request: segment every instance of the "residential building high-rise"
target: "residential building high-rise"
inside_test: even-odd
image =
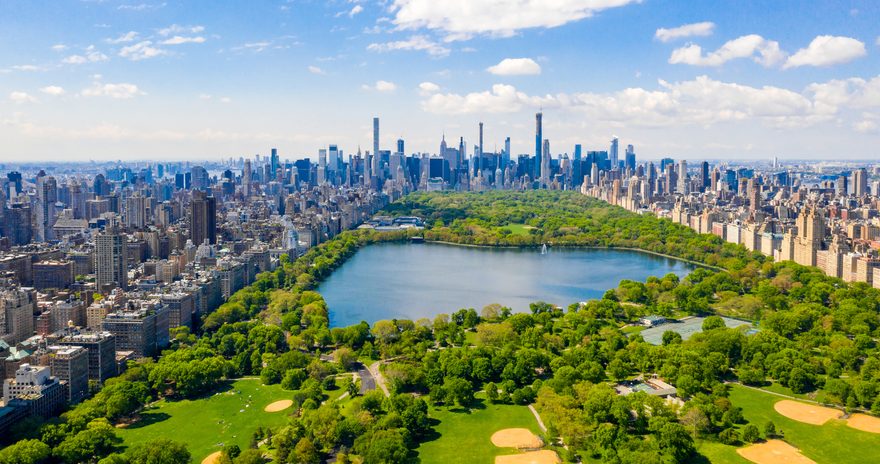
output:
[[[613,136],[610,144],[609,153],[610,169],[614,170],[619,168],[619,141],[617,137]]]
[[[380,168],[380,121],[378,117],[373,117],[373,143],[372,160],[370,172],[371,182],[373,177],[377,178],[377,183],[381,183],[378,181]],[[375,186],[379,188],[379,185]]]
[[[116,338],[111,332],[93,332],[89,333],[74,334],[63,338],[59,343],[64,346],[80,346],[88,350],[88,378],[102,383],[108,379],[117,375],[117,366],[115,357],[116,349]]]
[[[67,382],[68,402],[75,404],[87,398],[89,387],[88,383],[89,377],[89,362],[88,351],[86,348],[78,346],[53,346],[49,348],[52,353],[50,356],[50,367],[51,373],[61,381]]]
[[[126,259],[125,236],[114,227],[110,226],[102,233],[95,237],[95,260],[96,286],[99,292],[107,291],[112,287],[128,288],[128,283]]]
[[[680,160],[678,166],[678,177],[677,182],[676,191],[681,194],[688,194],[688,187],[687,164],[686,160]]]
[[[57,183],[54,177],[50,176],[38,176],[36,183],[37,190],[34,205],[35,209],[34,214],[35,219],[34,240],[41,242],[52,240],[54,237],[52,228],[57,217],[55,206],[58,199],[58,192]]]
[[[867,183],[867,173],[865,168],[859,168],[853,172],[853,193],[858,199],[868,194]]]
[[[625,168],[631,172],[635,171],[636,165],[636,156],[634,151],[634,147],[632,144],[628,144],[626,149],[625,156]]]
[[[542,123],[542,119],[543,115],[541,111],[536,114],[536,126],[535,159],[535,167],[533,179],[540,179],[541,175],[542,159],[542,144],[543,140]]]
[[[190,205],[190,238],[195,245],[200,245],[206,241],[210,244],[216,244],[216,200],[213,196],[209,196],[204,192],[198,191],[194,191]]]
[[[271,148],[270,163],[270,174],[273,180],[276,178],[279,167],[279,159],[277,151],[277,148]]]
[[[33,289],[21,288],[10,288],[0,292],[0,339],[11,345],[18,343],[32,336],[34,332],[34,313],[36,309],[36,294]]]

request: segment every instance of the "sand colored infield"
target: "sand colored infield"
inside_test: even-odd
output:
[[[763,443],[737,449],[737,453],[742,457],[758,464],[816,464],[814,461],[802,455],[798,449],[781,440],[770,440]]]
[[[541,450],[539,451],[535,451],[512,455],[507,455],[497,456],[495,459],[495,464],[559,464],[561,461],[556,452],[551,450]]]
[[[847,422],[848,426],[862,431],[880,434],[880,418],[875,417],[859,413],[851,415]]]
[[[212,453],[206,457],[202,460],[201,464],[214,464],[218,462],[222,454],[219,450],[216,452]]]
[[[265,412],[278,412],[286,409],[293,405],[293,400],[280,400],[267,405],[264,409]]]
[[[492,443],[498,447],[506,448],[533,449],[541,448],[543,445],[541,438],[537,436],[529,430],[524,428],[510,428],[500,430],[494,433],[491,438]]]
[[[783,400],[775,403],[774,408],[778,413],[789,418],[797,421],[815,425],[821,425],[831,419],[835,419],[842,416],[843,412],[839,410],[790,400]]]

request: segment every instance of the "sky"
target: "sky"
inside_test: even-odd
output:
[[[335,143],[348,154],[372,148],[372,117],[381,117],[381,148],[391,150],[402,137],[408,152],[437,153],[443,134],[453,146],[463,136],[470,148],[478,141],[478,122],[484,122],[484,150],[500,149],[510,136],[513,155],[534,152],[534,113],[543,110],[544,132],[554,156],[571,152],[578,142],[587,150],[606,150],[613,135],[644,159],[667,157],[694,159],[880,159],[880,1],[728,0],[701,1],[667,0],[284,0],[247,2],[148,0],[1,0],[0,5],[0,161],[179,160],[217,159],[265,154],[277,146],[282,159],[315,158],[319,148]]]

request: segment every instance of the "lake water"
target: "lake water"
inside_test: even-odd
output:
[[[441,313],[451,313],[463,308],[473,308],[478,311],[487,304],[499,303],[516,311],[528,311],[530,302],[544,301],[565,307],[572,303],[601,297],[607,289],[615,288],[622,279],[643,281],[650,277],[674,273],[680,276],[688,274],[696,266],[682,261],[629,250],[551,248],[543,256],[539,249],[509,249],[466,247],[428,243],[418,244],[387,243],[370,245],[361,249],[318,287],[329,305],[331,327],[347,326],[364,320],[370,323],[384,319],[407,319],[432,318]]]

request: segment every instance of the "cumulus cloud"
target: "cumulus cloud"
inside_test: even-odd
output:
[[[712,22],[701,22],[697,23],[688,24],[673,28],[658,28],[655,33],[655,38],[663,42],[667,42],[682,38],[698,36],[710,36],[713,32],[716,25]]]
[[[362,89],[367,90],[373,90],[384,93],[389,93],[395,91],[397,87],[393,82],[382,80],[378,80],[375,84],[371,85],[366,84],[362,85]]]
[[[129,99],[139,95],[146,94],[140,90],[137,85],[128,83],[108,83],[96,82],[90,87],[82,90],[81,95],[87,97],[107,97],[117,99]]]
[[[117,7],[118,10],[137,11],[143,11],[156,10],[165,7],[166,3],[165,2],[152,4],[148,3],[130,4],[122,4]]]
[[[66,50],[68,47],[64,44],[56,44],[51,47],[51,48],[53,51],[60,52]]]
[[[759,35],[753,34],[744,36],[728,41],[717,50],[713,52],[705,54],[700,46],[695,44],[690,44],[673,51],[668,61],[671,64],[685,64],[697,66],[719,66],[733,59],[751,58],[756,62],[768,67],[778,64],[785,58],[785,53],[780,48],[778,42],[766,39]]]
[[[406,30],[426,29],[441,32],[447,41],[465,40],[477,35],[486,35],[498,37],[509,37],[521,30],[535,28],[552,28],[593,16],[597,12],[638,2],[640,0],[554,0],[550,6],[543,0],[395,0],[389,9],[394,15],[392,21],[399,29]]]
[[[178,45],[192,43],[204,43],[206,40],[203,36],[192,36],[192,37],[176,35],[161,42],[164,45]]]
[[[173,25],[158,30],[158,34],[165,37],[173,35],[190,34],[198,34],[204,32],[205,29],[204,26],[199,25],[193,26],[183,26],[175,24],[171,24]]]
[[[106,42],[113,44],[125,43],[132,42],[137,39],[139,34],[135,31],[130,31],[114,39],[106,39]]]
[[[426,96],[437,92],[440,90],[440,86],[434,83],[425,81],[419,84],[418,88],[421,95]]]
[[[119,52],[119,56],[134,61],[138,61],[168,54],[165,50],[153,46],[153,42],[148,40],[146,41],[142,41],[136,44],[122,48]]]
[[[45,70],[45,68],[39,66],[33,65],[15,65],[11,68],[18,71],[32,72]]]
[[[89,46],[83,55],[76,54],[67,57],[62,60],[62,63],[67,64],[79,65],[82,64],[100,62],[105,61],[109,59],[106,55],[96,50],[93,46]]]
[[[368,45],[367,50],[377,52],[386,52],[402,50],[407,50],[426,51],[429,55],[437,57],[446,56],[450,53],[449,49],[437,43],[423,35],[415,35],[405,40],[382,43],[372,43]]]
[[[318,75],[325,75],[326,73],[324,70],[319,67],[311,65],[307,67],[307,68],[310,73]]]
[[[364,8],[360,5],[355,5],[348,13],[348,17],[352,17],[362,12]]]
[[[30,103],[36,102],[37,99],[25,92],[19,91],[14,91],[9,94],[9,98],[12,102],[17,104]]]
[[[572,111],[597,121],[614,125],[641,127],[673,127],[687,124],[705,126],[720,123],[742,121],[756,121],[770,127],[780,128],[805,127],[819,122],[832,120],[844,110],[861,104],[880,109],[880,76],[867,82],[858,79],[814,85],[801,92],[774,86],[757,87],[715,80],[707,76],[700,76],[695,79],[672,83],[660,80],[656,88],[650,89],[635,87],[607,93],[562,93],[543,95],[530,95],[507,84],[495,84],[489,90],[465,94],[447,93],[433,93],[424,95],[421,104],[423,110],[436,114],[513,113],[528,109],[555,108]],[[834,91],[828,90],[825,85],[833,87]]]
[[[486,70],[492,74],[505,76],[514,75],[537,75],[541,74],[541,68],[539,64],[530,58],[506,58],[497,64],[490,67]]]
[[[59,86],[52,85],[41,88],[40,91],[43,93],[54,96],[60,96],[64,94],[65,90]]]
[[[846,63],[866,55],[865,44],[859,40],[847,37],[822,35],[815,37],[807,47],[799,50],[785,61],[784,69],[802,66],[810,66],[823,67]]]

